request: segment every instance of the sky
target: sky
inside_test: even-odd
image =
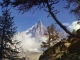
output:
[[[56,22],[51,18],[53,17],[47,17],[48,15],[48,13],[43,10],[35,10],[34,12],[32,11],[25,12],[24,14],[20,13],[19,12],[19,11],[13,8],[11,8],[12,16],[14,16],[14,21],[16,28],[17,26],[17,31],[21,32],[26,30],[29,29],[29,28],[40,20],[42,21],[43,25],[47,27],[48,26],[53,23],[55,24]],[[63,8],[64,6],[65,4],[66,6],[66,2],[62,2],[62,1],[57,4],[59,5],[55,5],[55,9],[58,9],[60,12],[56,15],[60,22],[65,23],[71,23],[77,19],[74,15],[69,13],[69,10],[67,10]],[[55,26],[58,27],[60,27],[56,24]],[[1,9],[0,11],[0,16],[1,14]]]

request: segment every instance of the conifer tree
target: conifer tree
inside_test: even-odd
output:
[[[54,25],[53,24],[47,27],[47,33],[44,35],[48,37],[49,38],[45,41],[47,42],[42,42],[42,43],[41,47],[44,48],[48,48],[52,47],[56,42],[57,44],[57,41],[59,37],[57,33]]]
[[[19,42],[14,42],[12,39],[13,36],[16,32],[16,27],[12,26],[14,25],[13,17],[11,17],[11,13],[8,11],[11,9],[7,9],[7,8],[2,11],[2,16],[0,16],[0,60],[3,60],[8,59],[9,60],[12,55],[12,54],[16,53],[15,54],[19,52],[18,48],[19,49],[18,47],[17,49],[17,46]]]

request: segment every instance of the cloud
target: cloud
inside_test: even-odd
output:
[[[78,22],[76,21],[72,22],[71,24],[69,23],[63,23],[63,25],[68,26],[68,28],[71,32],[74,28],[75,30],[80,29],[80,25],[76,23]]]
[[[23,49],[27,51],[40,52],[40,50],[41,46],[40,46],[42,41],[46,41],[46,37],[40,37],[40,39],[34,38],[36,37],[32,37],[31,38],[32,34],[27,34],[24,32],[19,33],[21,32],[17,33],[16,36],[15,34],[13,39],[15,40],[15,39],[19,41],[21,41],[21,45]]]

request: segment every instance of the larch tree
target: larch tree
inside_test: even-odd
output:
[[[57,43],[59,39],[58,33],[57,33],[54,25],[53,24],[47,27],[47,31],[44,35],[48,38],[46,41],[47,42],[42,42],[41,48],[42,47],[43,48],[47,48],[47,49],[51,47]]]
[[[14,27],[14,24],[13,17],[11,17],[11,13],[9,12],[9,8],[8,10],[7,8],[2,11],[2,16],[0,16],[0,60],[10,59],[9,60],[11,59],[9,58],[13,57],[11,56],[16,54],[19,53],[19,48],[17,47],[19,43],[18,41],[14,42],[16,41],[12,40],[13,36],[16,32],[16,27]]]

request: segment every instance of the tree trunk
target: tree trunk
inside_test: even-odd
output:
[[[63,24],[59,21],[55,15],[51,10],[51,7],[49,3],[47,1],[47,6],[49,11],[48,11],[52,17],[61,28],[67,33],[72,36],[76,36],[70,32]]]

